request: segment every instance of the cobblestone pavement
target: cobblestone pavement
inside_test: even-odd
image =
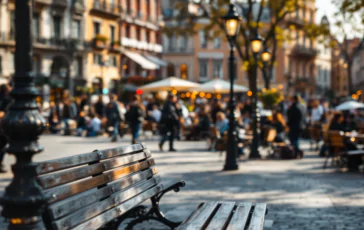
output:
[[[193,209],[202,201],[211,200],[225,200],[260,202],[264,202],[268,204],[269,213],[266,217],[265,229],[293,229],[302,230],[306,229],[343,230],[359,230],[364,229],[364,184],[363,175],[359,173],[343,173],[337,172],[333,169],[322,169],[324,159],[316,157],[315,153],[306,151],[304,160],[261,160],[241,162],[239,171],[226,172],[222,171],[224,160],[220,153],[206,152],[207,144],[203,142],[177,142],[176,147],[179,151],[175,153],[159,152],[156,140],[146,139],[145,142],[152,152],[163,180],[185,180],[187,185],[178,194],[170,193],[162,201],[162,208],[171,219],[182,219],[188,216]],[[73,137],[53,136],[42,136],[40,142],[45,148],[44,152],[34,157],[36,161],[52,159],[95,150],[130,144],[124,141],[117,143],[111,143],[105,138],[90,139]],[[2,193],[12,174],[8,173],[0,175],[0,189]],[[134,229],[144,229],[152,227],[154,229],[165,229],[156,223],[143,223]],[[7,166],[15,160],[7,154],[6,159]]]

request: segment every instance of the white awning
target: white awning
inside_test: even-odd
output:
[[[159,66],[156,64],[150,61],[141,55],[137,53],[129,51],[123,51],[124,54],[129,58],[140,65],[143,69],[152,70],[159,69]]]
[[[163,60],[157,57],[149,55],[145,55],[145,59],[146,58],[156,64],[160,66],[161,67],[166,67],[168,66],[167,62],[166,62]]]

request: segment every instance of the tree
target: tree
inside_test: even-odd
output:
[[[259,1],[253,0],[248,0],[244,1],[236,1],[235,5],[240,12],[244,19],[241,24],[241,28],[236,40],[236,47],[239,58],[244,61],[244,70],[248,71],[249,85],[253,89],[255,82],[255,75],[253,66],[257,64],[263,70],[263,76],[266,88],[270,88],[270,84],[272,73],[276,60],[276,53],[278,46],[282,44],[287,39],[284,28],[282,25],[287,15],[294,12],[300,7],[305,4],[305,0],[263,0]],[[226,14],[230,0],[223,0],[209,1],[195,0],[192,6],[198,9],[191,13],[191,4],[186,1],[181,1],[177,3],[175,7],[179,13],[174,19],[177,23],[167,26],[164,31],[168,34],[176,33],[179,34],[195,34],[200,30],[205,31],[209,39],[219,36],[226,35],[224,24],[220,17]],[[270,61],[264,65],[261,60],[256,63],[250,47],[250,38],[257,32],[263,36],[263,46],[269,47],[273,56]],[[262,22],[262,16],[268,12],[270,14],[268,22]],[[209,22],[204,24],[202,20]]]

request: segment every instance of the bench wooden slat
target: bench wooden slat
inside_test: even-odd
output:
[[[54,220],[73,212],[86,206],[93,203],[122,190],[141,181],[145,180],[153,176],[157,172],[154,167],[146,170],[112,182],[108,184],[108,186],[98,189],[89,190],[85,192],[53,204],[48,207],[49,214],[51,219]]]
[[[98,215],[103,212],[112,208],[134,197],[152,187],[156,185],[158,182],[156,179],[152,178],[148,180],[140,184],[140,183],[124,191],[119,192],[112,195],[108,198],[99,202],[94,203],[63,218],[57,221],[53,222],[53,227],[57,229],[64,230],[70,229],[80,224],[89,219]]]
[[[146,200],[154,196],[164,189],[163,188],[162,186],[156,186],[152,188],[129,200],[116,207],[105,212],[89,220],[74,228],[73,230],[98,229],[107,223],[120,216],[134,207],[135,207]]]
[[[266,212],[266,204],[262,203],[259,203],[255,205],[254,211],[251,218],[248,230],[262,230],[264,227],[264,220]]]
[[[71,169],[49,174],[41,175],[43,176],[38,177],[38,181],[41,186],[45,189],[51,188],[60,185],[73,181],[88,177],[120,166],[135,162],[140,161],[151,156],[149,153],[141,152],[140,153],[113,158],[91,165],[87,165]]]
[[[143,144],[136,144],[134,145],[128,146],[110,149],[99,151],[95,151],[90,153],[82,154],[64,158],[57,159],[39,163],[37,169],[37,174],[39,175],[69,168],[102,160],[118,156],[142,151],[144,148]]]
[[[230,219],[233,212],[235,206],[235,202],[223,202],[214,216],[206,229],[209,230],[218,230],[225,229]]]
[[[199,230],[205,228],[211,218],[213,213],[217,207],[219,203],[214,201],[210,201],[205,203],[194,213],[194,215],[185,222],[180,225],[177,229],[180,230]]]
[[[227,230],[238,230],[245,229],[248,218],[252,207],[252,203],[247,203],[238,203],[235,211],[227,228]]]
[[[150,167],[155,164],[153,158],[145,161],[133,164],[129,166],[114,169],[98,176],[97,176],[72,183],[59,186],[45,191],[45,194],[51,197],[48,201],[49,204],[62,200],[69,197],[91,189],[110,182],[122,177],[129,175],[136,172]]]

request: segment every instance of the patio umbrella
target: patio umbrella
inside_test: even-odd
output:
[[[174,90],[181,91],[186,91],[192,89],[197,88],[201,85],[199,84],[185,80],[174,77],[170,77],[159,81],[148,84],[141,87],[139,88],[145,92],[149,92],[168,91]]]
[[[203,84],[198,88],[196,89],[192,89],[195,91],[209,93],[219,93],[223,94],[231,92],[230,91],[230,82],[228,82],[224,80],[219,79],[215,79],[207,82]],[[250,90],[247,87],[235,84],[234,85],[234,92],[246,92]]]
[[[346,102],[345,102],[336,107],[335,110],[341,111],[350,110],[356,110],[354,109],[364,108],[364,104],[362,103],[361,103],[354,101],[348,101]]]

